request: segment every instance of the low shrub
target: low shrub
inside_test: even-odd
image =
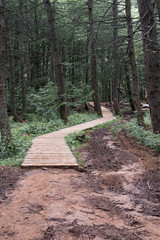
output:
[[[133,137],[137,139],[139,143],[143,145],[151,148],[158,152],[160,152],[160,134],[155,134],[151,131],[143,129],[145,128],[137,125],[137,120],[135,119],[133,120],[125,125],[124,124],[124,129],[125,127],[127,133],[131,135]],[[148,119],[147,120],[148,122]]]
[[[89,139],[88,132],[89,131],[82,131],[78,132],[75,132],[68,135],[65,139],[71,150],[76,159],[79,166],[85,165],[85,162],[83,161],[81,152],[77,151],[76,150],[80,148],[82,144],[84,145],[88,140]]]

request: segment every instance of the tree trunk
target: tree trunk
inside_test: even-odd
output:
[[[128,67],[128,62],[125,62],[124,65],[124,70],[126,81],[128,94],[129,102],[132,110],[135,111],[136,110],[135,107],[133,99],[132,90],[131,91],[130,77]]]
[[[26,120],[27,118],[27,110],[26,93],[26,89],[25,72],[25,66],[24,49],[24,32],[22,20],[23,18],[23,1],[21,0],[19,0],[19,12],[20,16],[19,21],[19,31],[20,29],[19,38],[19,45],[20,61],[20,72],[22,92],[22,114],[23,120]]]
[[[72,61],[71,74],[72,84],[76,83],[75,82],[75,59],[76,47],[76,43],[74,39],[73,41],[72,55],[71,60]]]
[[[141,25],[143,37],[143,46],[144,50],[145,66],[146,73],[147,89],[148,101],[150,106],[150,110],[152,123],[153,131],[155,133],[160,133],[160,59],[159,52],[160,54],[160,49],[158,44],[157,35],[157,31],[156,24],[153,7],[151,0],[138,0],[138,4],[139,12],[141,19]]]
[[[28,21],[27,18],[28,18],[27,14],[28,8],[27,10],[27,5],[28,1],[26,0],[24,0],[24,6],[23,17],[24,25],[23,23],[24,31],[24,51],[25,49],[24,54],[25,61],[26,71],[27,87],[29,87],[31,83],[31,67],[30,63],[29,50],[29,46],[27,34],[27,25]]]
[[[87,30],[87,38],[85,50],[85,83],[88,84],[89,74],[88,62],[89,60],[89,35]]]
[[[117,0],[113,0],[113,44],[114,42],[113,49],[113,104],[114,110],[116,115],[119,115],[120,112],[119,108],[118,95],[118,70],[119,66],[118,51],[118,28],[117,24],[118,18],[118,2]]]
[[[50,34],[51,48],[52,55],[54,59],[56,70],[57,81],[58,85],[60,101],[60,114],[61,118],[65,121],[66,124],[68,122],[67,109],[66,105],[65,92],[65,86],[63,77],[61,60],[58,47],[56,34],[55,29],[55,16],[54,11],[49,0],[43,0],[45,7],[48,19],[48,25]]]
[[[0,123],[1,139],[2,143],[3,143],[7,146],[9,143],[11,139],[11,132],[8,117],[6,102],[5,86],[4,73],[4,54],[5,50],[4,43],[4,36],[5,32],[4,21],[4,10],[1,6],[0,9]]]
[[[96,59],[95,44],[94,28],[93,19],[93,0],[88,0],[87,4],[88,4],[89,15],[90,33],[90,42],[91,56],[91,60],[92,78],[92,82],[94,93],[94,105],[95,111],[96,111],[98,115],[102,116],[102,113],[99,98],[98,88],[97,71],[97,63]]]
[[[139,93],[138,86],[138,78],[136,62],[134,47],[133,35],[133,31],[131,13],[131,4],[130,0],[126,0],[126,16],[128,32],[128,54],[130,62],[131,67],[132,79],[132,84],[133,98],[134,104],[136,108],[137,112],[137,118],[138,124],[143,126],[144,125],[144,121],[143,114],[141,109],[141,105]]]
[[[15,67],[13,53],[13,48],[12,44],[11,39],[9,39],[8,44],[8,49],[9,47],[8,53],[9,67],[10,67],[9,71],[10,71],[9,81],[10,99],[10,107],[12,115],[13,116],[15,121],[23,122],[23,121],[17,113],[16,109],[15,96],[15,71],[14,69]],[[11,37],[10,35],[9,37]]]
[[[9,83],[10,101],[10,107],[12,115],[13,116],[15,121],[23,122],[23,120],[21,119],[17,113],[16,109],[15,96],[15,71],[14,69],[15,67],[13,53],[13,46],[12,42],[11,33],[9,32],[9,28],[7,16],[6,9],[6,1],[4,0],[2,0],[2,7],[4,10],[4,20],[6,28],[5,31],[5,39],[7,52],[9,65],[9,70],[10,74],[9,79]]]
[[[157,7],[159,22],[160,20],[160,0],[154,0],[154,1],[156,5],[156,9]]]

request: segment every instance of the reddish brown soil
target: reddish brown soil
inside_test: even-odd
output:
[[[84,168],[81,167],[79,171],[72,169],[51,169],[47,168],[37,169],[33,169],[28,172],[24,173],[24,170],[5,167],[0,167],[0,195],[2,200],[0,218],[1,225],[0,232],[0,239],[5,240],[78,240],[90,239],[99,240],[103,239],[118,240],[136,240],[140,239],[147,240],[160,240],[160,180],[159,155],[148,148],[141,146],[131,137],[127,137],[124,131],[119,132],[119,139],[112,136],[109,129],[103,128],[92,133],[87,147],[80,150],[86,163]]]
[[[16,183],[27,170],[22,169],[18,169],[10,167],[4,166],[0,166],[0,202],[1,204],[2,200],[6,200],[7,198],[7,193],[8,193],[16,187]]]

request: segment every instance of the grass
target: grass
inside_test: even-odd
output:
[[[41,121],[41,122],[36,120],[31,122],[20,123],[14,122],[11,118],[12,140],[10,144],[7,148],[1,143],[1,138],[0,141],[0,165],[4,165],[19,166],[21,165],[23,161],[27,151],[30,147],[32,144],[32,139],[37,136],[41,135],[55,131],[71,126],[85,122],[87,122],[98,118],[97,114],[89,114],[85,113],[77,114],[79,113],[74,113],[69,116],[69,119],[68,124],[65,125],[63,121],[60,119],[56,119],[48,121]]]

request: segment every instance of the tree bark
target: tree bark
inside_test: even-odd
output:
[[[132,90],[131,91],[130,77],[128,67],[128,62],[124,62],[124,70],[126,81],[127,88],[129,101],[130,105],[132,110],[135,111],[136,110],[133,99]]]
[[[73,42],[72,53],[71,62],[72,60],[71,74],[72,84],[75,84],[75,59],[76,47],[76,43],[74,39]]]
[[[24,9],[23,14],[23,19],[24,25],[23,23],[24,31],[24,54],[25,62],[26,70],[27,88],[30,86],[31,82],[31,67],[30,63],[29,50],[29,46],[27,34],[27,25],[28,19],[27,21],[28,16],[27,15],[27,10],[28,12],[27,7],[28,1],[26,0],[24,0],[24,4],[23,9]]]
[[[15,121],[23,122],[23,121],[19,116],[17,113],[16,109],[15,96],[15,69],[14,71],[15,66],[13,54],[13,46],[12,41],[11,34],[9,30],[9,26],[8,21],[6,10],[6,1],[4,0],[2,0],[2,8],[4,9],[4,13],[5,31],[5,44],[7,51],[8,60],[9,64],[9,70],[10,74],[9,79],[9,83],[10,101],[10,107],[12,115],[13,116]]]
[[[8,116],[7,110],[6,99],[5,87],[4,72],[4,55],[5,50],[4,41],[5,28],[4,23],[4,8],[0,7],[0,123],[1,139],[2,143],[3,143],[7,146],[9,143],[11,139],[11,133]]]
[[[118,0],[113,0],[113,44],[114,42],[113,49],[113,104],[114,110],[116,115],[119,115],[120,111],[119,109],[118,92],[118,70],[119,66],[118,51],[118,28],[117,24],[118,18]]]
[[[139,93],[138,84],[138,76],[136,62],[134,46],[133,34],[133,30],[131,14],[131,4],[130,0],[126,0],[126,17],[128,32],[128,54],[130,62],[131,67],[132,79],[132,84],[133,98],[134,104],[136,108],[137,112],[137,118],[138,124],[143,126],[144,125],[144,121],[143,114],[141,109],[141,105]]]
[[[93,0],[88,0],[87,5],[88,3],[89,16],[90,34],[90,40],[91,58],[91,62],[92,78],[92,82],[94,93],[93,97],[94,105],[95,110],[99,116],[102,116],[102,113],[99,98],[98,87],[97,70],[97,62],[96,58],[95,43],[94,29],[93,16]]]
[[[8,44],[9,51],[8,52],[9,67],[10,67],[9,71],[10,71],[9,81],[10,87],[9,85],[10,95],[10,107],[12,115],[13,116],[15,121],[23,122],[23,121],[17,113],[16,107],[15,96],[15,72],[14,68],[15,68],[13,53],[13,48],[12,44],[11,39],[9,39]]]
[[[43,0],[47,14],[49,31],[50,35],[51,47],[52,56],[54,60],[55,64],[57,81],[58,85],[60,101],[60,115],[63,120],[64,120],[66,124],[68,121],[67,111],[65,93],[65,86],[63,76],[61,60],[59,53],[55,28],[55,16],[54,11],[49,0]],[[52,67],[54,67],[53,65]]]
[[[154,133],[160,133],[160,58],[159,60],[160,49],[158,44],[157,35],[156,21],[155,19],[153,7],[151,0],[138,0],[138,4],[139,12],[141,19],[141,24],[143,39],[144,56],[145,60],[145,68],[146,74],[147,90],[148,100],[150,108],[151,117],[153,130]]]
[[[88,84],[89,76],[89,69],[88,65],[89,57],[89,35],[87,30],[87,38],[85,50],[85,83]]]
[[[19,32],[20,30],[19,37],[19,45],[20,61],[20,75],[21,79],[22,95],[22,116],[23,120],[26,120],[27,118],[27,110],[26,93],[26,88],[25,71],[25,65],[24,48],[24,32],[22,20],[23,18],[23,1],[21,0],[19,0],[19,12],[20,16],[19,21]]]
[[[156,6],[158,14],[159,22],[160,20],[160,0],[154,0],[154,2]]]

